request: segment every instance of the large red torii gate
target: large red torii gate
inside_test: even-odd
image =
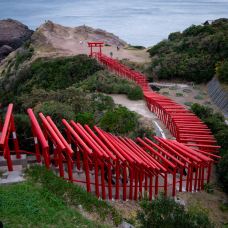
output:
[[[88,56],[92,57],[94,53],[101,55],[102,55],[102,47],[104,46],[104,42],[88,42],[88,46],[90,49],[90,55]],[[99,52],[93,52],[93,48],[99,48]]]

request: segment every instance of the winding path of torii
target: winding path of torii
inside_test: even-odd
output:
[[[90,57],[95,58],[109,70],[124,78],[135,81],[142,89],[148,107],[150,111],[155,113],[171,132],[177,140],[171,140],[162,138],[155,136],[153,141],[147,138],[137,138],[134,140],[124,137],[116,136],[106,132],[94,125],[93,129],[87,125],[83,126],[73,120],[69,122],[63,119],[64,133],[60,131],[50,117],[39,113],[40,125],[32,109],[26,110],[31,123],[31,130],[34,140],[34,151],[26,151],[20,148],[16,132],[16,127],[14,123],[13,110],[13,104],[9,104],[3,124],[0,123],[0,155],[3,155],[8,167],[9,172],[13,170],[14,165],[12,161],[12,156],[16,155],[16,159],[21,160],[21,154],[34,155],[37,163],[44,164],[48,170],[54,167],[59,171],[59,176],[69,181],[74,182],[86,188],[87,192],[94,192],[97,197],[102,197],[102,199],[123,199],[136,200],[141,198],[146,195],[151,199],[156,196],[162,191],[166,195],[176,196],[176,191],[199,191],[204,188],[204,184],[210,181],[212,164],[221,157],[215,154],[218,153],[219,146],[216,146],[216,141],[207,126],[196,116],[184,107],[168,98],[152,91],[148,84],[146,77],[142,74],[132,70],[117,61],[102,54],[103,42],[91,42],[87,44],[90,48]],[[98,53],[93,51],[93,47],[99,47]],[[12,142],[10,137],[12,134]]]

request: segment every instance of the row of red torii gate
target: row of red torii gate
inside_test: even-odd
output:
[[[205,124],[197,117],[183,106],[162,95],[156,93],[151,90],[145,76],[140,73],[130,69],[117,61],[102,54],[101,49],[103,42],[93,42],[88,44],[91,49],[90,56],[97,59],[99,62],[111,71],[123,78],[134,81],[142,88],[147,105],[150,111],[156,113],[177,140],[170,140],[154,136],[152,140],[148,138],[137,138],[134,140],[124,137],[117,136],[104,131],[95,125],[92,129],[87,125],[83,126],[73,120],[69,121],[61,120],[65,131],[61,132],[54,123],[50,116],[44,116],[41,112],[37,118],[32,109],[28,109],[27,112],[31,125],[31,133],[34,140],[34,151],[26,151],[20,148],[16,132],[13,114],[13,104],[9,104],[8,108],[5,115],[4,121],[0,121],[0,154],[6,160],[9,172],[13,170],[12,156],[15,154],[16,158],[20,159],[22,154],[33,155],[38,163],[45,165],[47,169],[55,168],[58,172],[60,177],[64,178],[69,181],[74,182],[85,188],[88,192],[92,192],[103,199],[109,199],[138,200],[145,196],[151,200],[161,192],[167,195],[175,196],[177,191],[181,192],[186,191],[190,192],[203,190],[205,183],[209,183],[211,175],[213,163],[219,159],[218,153],[219,149],[212,134]],[[93,47],[99,47],[99,52],[93,52]]]

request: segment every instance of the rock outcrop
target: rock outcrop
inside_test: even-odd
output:
[[[0,20],[0,61],[4,58],[11,52],[21,46],[26,40],[30,39],[31,35],[32,35],[33,31],[31,30],[25,25],[18,21],[10,19],[5,19],[7,20]]]

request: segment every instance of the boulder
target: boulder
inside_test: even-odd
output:
[[[30,39],[31,35],[32,35],[33,31],[31,30],[25,25],[18,21],[10,19],[5,19],[7,20],[0,20],[0,60],[7,56],[8,54],[22,45],[26,40]]]
[[[13,48],[7,45],[4,45],[0,47],[0,60],[4,58],[10,53],[14,50]]]

